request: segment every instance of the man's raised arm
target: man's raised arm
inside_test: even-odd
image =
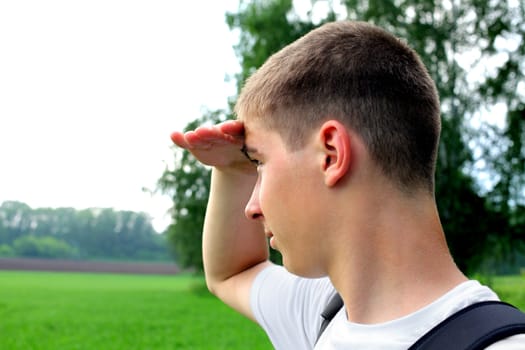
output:
[[[203,233],[203,257],[206,282],[210,291],[216,295],[227,304],[248,317],[254,319],[249,303],[250,291],[253,280],[259,271],[268,265],[268,248],[262,225],[255,220],[248,219],[244,214],[244,209],[252,192],[257,176],[255,166],[240,152],[244,142],[244,132],[243,123],[236,121],[228,121],[221,124],[209,127],[201,127],[186,133],[175,132],[170,136],[175,144],[188,150],[203,164],[213,166],[210,193],[206,214]]]

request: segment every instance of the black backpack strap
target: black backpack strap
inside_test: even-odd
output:
[[[471,305],[450,316],[428,332],[407,350],[435,350],[450,349],[473,350],[481,350],[498,341],[516,334],[525,334],[525,314],[512,305],[498,301],[485,301]],[[330,300],[321,315],[323,319],[317,338],[316,343],[328,325],[343,305],[342,299],[337,292]]]
[[[328,325],[335,316],[339,310],[343,307],[343,301],[339,293],[336,293],[330,300],[325,308],[321,314],[323,319],[317,338],[316,343]]]
[[[525,314],[513,306],[504,302],[494,301],[487,301],[474,304],[465,308],[454,314],[433,328],[408,349],[411,350],[452,349],[471,350],[483,349],[492,344],[507,337],[525,332]]]

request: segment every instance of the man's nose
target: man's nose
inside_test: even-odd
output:
[[[258,219],[262,217],[262,213],[259,202],[259,182],[257,182],[254,188],[250,198],[245,208],[245,216],[249,219]]]

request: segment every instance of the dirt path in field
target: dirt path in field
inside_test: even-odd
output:
[[[84,272],[122,273],[139,274],[176,274],[180,272],[177,266],[173,263],[149,263],[127,262],[111,262],[89,261],[60,260],[56,259],[36,259],[14,258],[0,258],[0,270],[21,270],[44,271],[61,271]]]

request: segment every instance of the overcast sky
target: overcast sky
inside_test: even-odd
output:
[[[192,1],[158,0],[151,1],[107,0],[76,1],[68,0],[0,1],[0,202],[7,200],[23,201],[32,207],[110,207],[120,210],[144,211],[152,215],[156,229],[163,229],[168,221],[169,199],[161,196],[152,197],[142,191],[143,187],[154,188],[165,166],[172,158],[170,132],[182,128],[190,121],[200,116],[203,108],[225,108],[227,99],[235,91],[232,83],[225,83],[225,76],[239,70],[232,46],[236,39],[226,26],[224,18],[225,10],[236,11],[238,1]]]
[[[170,221],[166,212],[171,204],[169,198],[144,192],[143,188],[154,188],[167,163],[172,163],[170,132],[183,128],[189,122],[202,115],[204,109],[225,108],[228,97],[235,93],[234,83],[225,83],[225,77],[238,71],[238,64],[232,48],[237,39],[225,23],[225,11],[237,11],[238,0],[204,1],[158,0],[17,0],[0,2],[0,203],[6,200],[22,201],[33,207],[110,207],[119,210],[143,211],[151,215],[156,228],[162,231]],[[298,15],[305,15],[311,5],[310,1],[294,1]],[[328,2],[317,2],[313,11],[322,17],[326,12]]]

